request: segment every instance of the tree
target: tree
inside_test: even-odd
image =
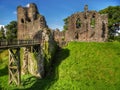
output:
[[[108,14],[108,26],[111,27],[112,27],[113,24],[119,22],[120,22],[120,6],[110,6],[104,9],[99,11],[101,14]]]
[[[7,25],[5,26],[6,30],[6,39],[9,40],[17,39],[17,21],[12,21]]]
[[[113,38],[113,36],[116,31],[115,26],[114,28],[114,24],[119,23],[120,23],[120,6],[110,6],[104,9],[99,11],[99,13],[104,14],[108,14],[108,22],[109,34],[109,38]]]
[[[68,19],[70,17],[68,17],[63,20],[64,22],[63,30],[64,28],[63,32],[64,31],[68,30]]]
[[[1,27],[0,32],[0,40],[6,39],[5,38],[5,31],[3,27]]]

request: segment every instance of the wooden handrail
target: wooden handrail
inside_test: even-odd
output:
[[[29,45],[33,45],[40,44],[40,41],[32,40],[0,40],[0,48],[2,48],[3,46],[3,48],[11,46],[11,47],[14,46],[18,46],[27,45],[25,46]]]

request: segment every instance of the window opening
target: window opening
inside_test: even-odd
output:
[[[81,26],[81,21],[79,17],[76,21],[76,28],[80,28]]]

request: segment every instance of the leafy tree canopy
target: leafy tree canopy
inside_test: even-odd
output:
[[[5,26],[6,30],[6,39],[9,40],[17,39],[17,21],[12,21],[7,25]]]
[[[114,26],[115,25],[115,23],[120,23],[120,6],[110,6],[104,9],[99,11],[99,13],[101,13],[101,14],[108,14],[108,28],[109,28],[109,40],[117,40],[117,41],[120,41],[120,36],[115,36],[115,33],[118,32],[116,31],[117,29],[115,29],[116,27]],[[118,27],[117,28],[118,28]]]
[[[3,27],[1,27],[0,30],[0,40],[1,40],[5,39],[5,31]]]
[[[68,19],[70,17],[68,17],[63,20],[64,22],[63,30],[64,29],[63,31],[66,31],[68,28]]]
[[[110,6],[104,9],[99,11],[99,13],[104,14],[108,14],[108,27],[111,28],[114,23],[120,22],[120,6]]]

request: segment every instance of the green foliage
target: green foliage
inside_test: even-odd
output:
[[[49,52],[49,44],[50,43],[46,42],[44,44],[44,50],[43,48],[44,56],[45,62],[44,60],[45,66],[45,70],[46,72],[50,70],[49,69],[51,64],[51,56]]]
[[[0,63],[0,88],[4,90],[10,89],[11,90],[13,89],[16,90],[22,89],[27,90],[119,90],[120,88],[120,57],[120,51],[119,53],[120,47],[120,43],[118,42],[97,43],[94,42],[71,42],[65,47],[57,52],[53,62],[52,65],[52,69],[48,76],[44,77],[46,78],[40,79],[36,78],[30,75],[28,75],[22,76],[22,85],[18,87],[14,86],[9,86],[8,83],[8,75],[7,70],[5,67],[8,63],[7,58],[1,61],[5,63]],[[0,58],[6,58],[4,57],[6,56],[2,57]],[[3,55],[4,51],[1,55]],[[2,75],[1,73],[2,71]]]
[[[120,42],[120,36],[114,36],[109,39],[109,40],[118,41]]]
[[[68,17],[63,20],[64,22],[63,30],[64,28],[63,32],[64,31],[68,30],[68,19],[70,17]]]
[[[114,23],[120,22],[120,6],[110,6],[104,9],[99,11],[101,14],[108,14],[108,27],[111,28]]]
[[[9,83],[5,81],[8,81],[8,52],[6,51],[1,51],[0,54],[0,89],[4,90],[2,89],[4,88],[5,90],[6,86],[9,86],[7,84]]]
[[[113,38],[113,33],[116,32],[114,27],[113,24],[120,22],[120,6],[110,6],[104,9],[99,11],[101,14],[108,14],[108,21],[109,35],[109,41],[113,40],[114,42],[115,39],[118,40],[115,38]]]
[[[1,27],[0,32],[0,40],[6,39],[5,38],[5,31],[3,27]]]
[[[56,50],[57,47],[55,42],[50,42],[52,43],[45,42],[44,45],[43,54],[44,52],[44,57],[45,61],[44,59],[45,68],[45,72],[49,72],[51,70],[49,70],[51,66],[52,60],[55,54]]]
[[[111,28],[114,23],[120,22],[120,11],[119,13],[120,9],[120,6],[109,6],[109,7],[99,11],[101,14],[108,14],[108,27]]]
[[[7,29],[6,34],[6,39],[9,40],[17,39],[17,21],[12,21],[7,25],[4,27]]]

